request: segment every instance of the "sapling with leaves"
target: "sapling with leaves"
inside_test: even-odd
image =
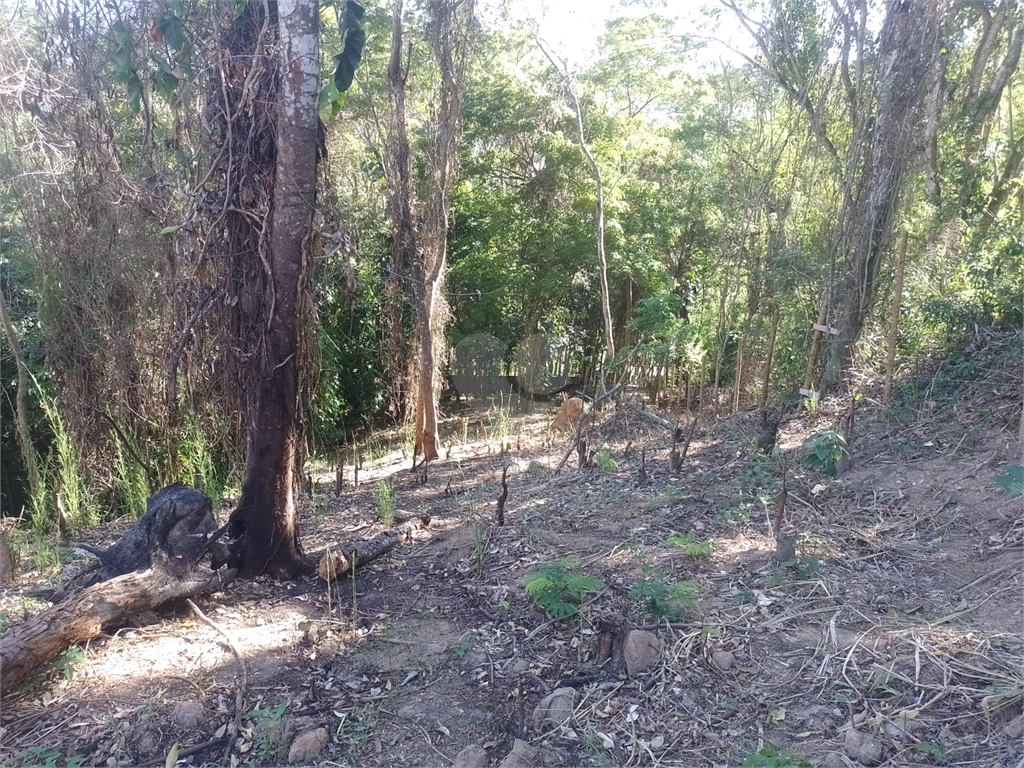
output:
[[[544,565],[529,577],[525,589],[538,605],[542,608],[554,619],[564,619],[576,614],[580,611],[588,595],[595,593],[604,588],[604,582],[594,575],[577,571],[583,564],[578,556],[570,555],[560,563]]]

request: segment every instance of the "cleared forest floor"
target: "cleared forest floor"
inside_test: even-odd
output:
[[[511,415],[493,408],[446,421],[451,453],[421,481],[398,449],[364,464],[359,486],[335,496],[333,471],[326,467],[302,513],[306,552],[379,533],[384,479],[398,511],[430,513],[433,522],[410,543],[339,583],[242,581],[198,604],[232,638],[246,665],[243,728],[228,760],[254,766],[286,765],[296,737],[326,729],[316,757],[292,751],[294,763],[363,766],[450,765],[463,746],[479,743],[497,766],[519,737],[539,748],[536,765],[641,766],[870,765],[877,744],[883,765],[1024,766],[1024,516],[1021,497],[1012,498],[992,478],[1022,459],[1016,436],[1021,404],[1020,334],[992,337],[976,351],[901,382],[897,404],[885,410],[867,397],[857,409],[850,470],[834,480],[803,463],[805,439],[835,427],[843,403],[827,403],[781,426],[779,458],[755,454],[756,413],[701,419],[681,471],[668,470],[669,433],[624,412],[603,411],[592,440],[598,467],[554,472],[568,439],[549,440],[550,411]],[[214,742],[183,764],[219,764],[224,757],[222,738],[235,712],[241,667],[221,636],[182,606],[95,641],[31,690],[3,702],[0,757],[6,765],[163,765],[169,748]],[[597,666],[596,618],[613,611],[661,638],[663,653],[649,670],[629,680]],[[525,589],[531,576],[548,563],[601,579],[577,615],[553,621]],[[799,531],[796,563],[779,564],[769,530],[786,468],[788,522]],[[572,720],[538,734],[530,718],[540,699],[561,686],[577,690]],[[12,623],[39,606],[21,597],[46,575],[27,558],[17,587],[3,591],[0,606]],[[495,520],[502,468],[507,465],[509,494],[502,528]],[[693,598],[677,615],[663,618],[673,595]],[[96,531],[96,541],[114,541],[125,526]],[[787,753],[787,760],[772,760],[762,749]],[[648,479],[638,478],[642,455]]]

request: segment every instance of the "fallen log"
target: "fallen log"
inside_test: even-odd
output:
[[[429,515],[422,514],[371,538],[343,544],[333,550],[329,548],[319,561],[318,573],[324,580],[329,581],[345,576],[350,572],[354,561],[357,568],[366,564],[410,540],[413,532],[418,529],[427,527],[431,521]]]
[[[631,409],[642,419],[654,425],[665,429],[672,433],[676,443],[681,439],[675,439],[678,429],[678,425],[668,421],[660,417],[639,405],[631,405]]]
[[[149,569],[116,577],[90,587],[10,628],[0,639],[0,695],[8,694],[29,680],[38,668],[74,644],[82,643],[144,611],[151,610],[173,599],[191,597],[226,586],[233,580],[236,571],[228,570],[201,574],[193,572],[182,574],[164,556],[155,556],[153,564]]]

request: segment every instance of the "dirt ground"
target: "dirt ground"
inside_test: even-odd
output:
[[[850,469],[835,479],[805,463],[805,440],[837,426],[850,403],[826,402],[781,424],[776,455],[757,454],[752,445],[759,423],[754,410],[700,421],[680,472],[669,470],[670,433],[625,408],[603,411],[590,438],[597,466],[579,469],[575,455],[555,474],[569,438],[547,435],[553,410],[511,414],[498,408],[464,411],[445,422],[449,458],[430,467],[425,485],[399,449],[368,445],[359,483],[335,495],[333,467],[322,467],[300,523],[307,553],[381,532],[381,507],[432,516],[414,540],[338,583],[243,581],[196,602],[231,638],[245,665],[241,731],[226,757],[224,739],[235,714],[244,671],[224,637],[181,605],[95,640],[25,691],[2,702],[0,756],[4,765],[160,766],[177,743],[181,764],[285,765],[391,766],[448,766],[467,744],[480,744],[496,766],[520,737],[540,749],[535,764],[595,766],[884,765],[1024,766],[1024,511],[993,478],[1023,457],[1016,435],[1021,406],[1020,336],[988,342],[963,359],[902,380],[895,405],[884,409],[869,392],[856,407]],[[597,665],[597,620],[613,612],[659,636],[663,649],[651,668],[630,678]],[[555,621],[525,588],[534,573],[550,564],[601,580],[572,616]],[[3,591],[0,607],[11,624],[44,605],[23,596],[46,577],[25,554],[18,584]],[[562,686],[577,691],[569,721],[537,732],[530,717],[543,696]],[[785,474],[787,524],[797,532],[797,557],[780,564],[772,528]],[[327,738],[312,755],[295,751],[296,738],[323,728]],[[505,526],[495,523],[504,466],[509,466]],[[110,543],[127,524],[96,531],[92,543]],[[687,427],[690,416],[660,412]]]

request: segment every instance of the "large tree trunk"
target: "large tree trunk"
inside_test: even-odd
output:
[[[174,599],[193,596],[225,586],[234,578],[234,571],[200,574],[175,572],[173,565],[164,558],[162,563],[144,571],[127,574],[93,586],[67,600],[39,613],[12,627],[0,639],[0,694],[10,693],[26,682],[40,666],[52,659],[72,645],[84,642],[96,636],[104,629],[123,623],[133,616]]]
[[[833,324],[841,332],[832,343],[823,381],[825,389],[838,388],[852,363],[855,347],[876,294],[879,266],[892,243],[902,180],[919,136],[920,110],[929,73],[938,50],[939,23],[946,4],[932,0],[889,0],[880,39],[877,81],[879,90],[870,150],[861,178],[859,194],[848,196],[843,219],[846,225],[847,268],[835,302],[836,318]]]
[[[392,225],[392,268],[397,273],[405,264],[410,267],[415,318],[415,380],[409,390],[415,425],[415,454],[428,461],[438,458],[438,367],[443,346],[445,306],[443,287],[447,261],[448,199],[457,172],[458,146],[461,130],[462,77],[468,28],[472,15],[472,2],[434,0],[429,4],[431,45],[440,74],[440,91],[429,131],[425,187],[422,210],[417,213],[417,194],[413,179],[405,101],[408,72],[403,63],[403,0],[394,0],[392,22],[392,43],[388,72],[395,108],[388,149],[389,209]],[[394,305],[389,313],[389,338],[397,333]]]
[[[280,82],[276,120],[276,163],[270,240],[269,273],[263,304],[263,331],[255,359],[255,404],[247,426],[247,458],[240,502],[231,517],[231,536],[242,541],[238,568],[243,576],[266,574],[288,577],[310,568],[302,558],[293,493],[297,446],[297,422],[299,391],[299,326],[302,280],[310,246],[316,191],[319,71],[317,4],[308,0],[279,0]]]

